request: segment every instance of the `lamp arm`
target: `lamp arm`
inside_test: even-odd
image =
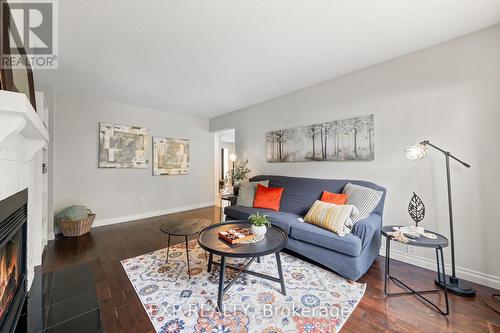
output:
[[[446,155],[462,164],[463,165],[468,168],[472,167],[467,163],[454,156],[449,152],[443,149],[438,147],[431,143],[430,142],[429,140],[424,140],[426,141],[423,141],[419,144],[430,146]]]

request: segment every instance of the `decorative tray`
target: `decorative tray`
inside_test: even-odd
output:
[[[218,233],[219,238],[220,238],[227,242],[231,244],[234,244],[245,243],[252,240],[256,237],[256,235],[252,233],[250,229],[237,227],[239,228],[230,229],[225,231],[223,231]]]

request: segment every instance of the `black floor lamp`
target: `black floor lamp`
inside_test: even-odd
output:
[[[454,239],[453,218],[451,187],[450,172],[450,157],[470,169],[470,165],[454,156],[449,152],[431,144],[429,140],[407,146],[404,153],[409,160],[415,160],[422,159],[426,153],[426,147],[429,146],[439,151],[445,155],[447,179],[448,203],[449,214],[450,232],[451,253],[452,267],[452,275],[444,278],[448,278],[447,290],[452,293],[461,296],[475,296],[476,291],[462,282],[456,275],[455,266],[455,256]],[[436,284],[443,289],[443,285],[436,280]]]

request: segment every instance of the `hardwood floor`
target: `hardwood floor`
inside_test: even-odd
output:
[[[98,299],[106,332],[154,332],[153,327],[121,265],[120,260],[150,252],[167,246],[167,237],[158,230],[163,223],[174,223],[186,218],[208,218],[219,222],[220,210],[217,206],[200,209],[92,229],[91,233],[78,238],[67,238],[51,241],[46,249],[42,268],[44,272],[57,270],[65,266],[85,262],[89,262],[94,271]],[[402,296],[387,298],[384,293],[384,260],[379,257],[367,274],[358,281],[367,284],[367,292],[343,328],[343,332],[489,332],[488,322],[500,323],[500,316],[490,309],[480,296],[473,298],[463,298],[450,295],[450,316],[444,317],[437,313],[413,296]],[[417,288],[432,288],[435,272],[398,262],[394,262],[391,267],[391,273],[409,282]],[[490,299],[491,293],[498,291],[479,285],[474,285],[486,299]],[[445,296],[429,295],[443,304]],[[172,238],[172,244],[182,242],[182,238]]]

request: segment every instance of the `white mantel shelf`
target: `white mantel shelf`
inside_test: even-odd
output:
[[[49,137],[48,131],[41,117],[45,114],[45,108],[38,114],[29,101],[26,95],[14,92],[0,91],[0,201],[24,189],[28,189],[28,215],[27,238],[27,255],[26,260],[27,270],[28,288],[30,287],[34,276],[34,267],[41,265],[43,249],[47,232],[47,203],[44,199],[44,193],[48,193],[48,186],[44,184],[44,175],[42,171],[42,165],[44,161],[43,147],[48,145]],[[44,108],[43,94],[39,93],[37,103],[37,110]]]
[[[6,91],[0,91],[0,142],[9,135],[18,132],[28,139],[47,142],[49,141],[49,133],[43,122],[37,114],[25,94]]]

